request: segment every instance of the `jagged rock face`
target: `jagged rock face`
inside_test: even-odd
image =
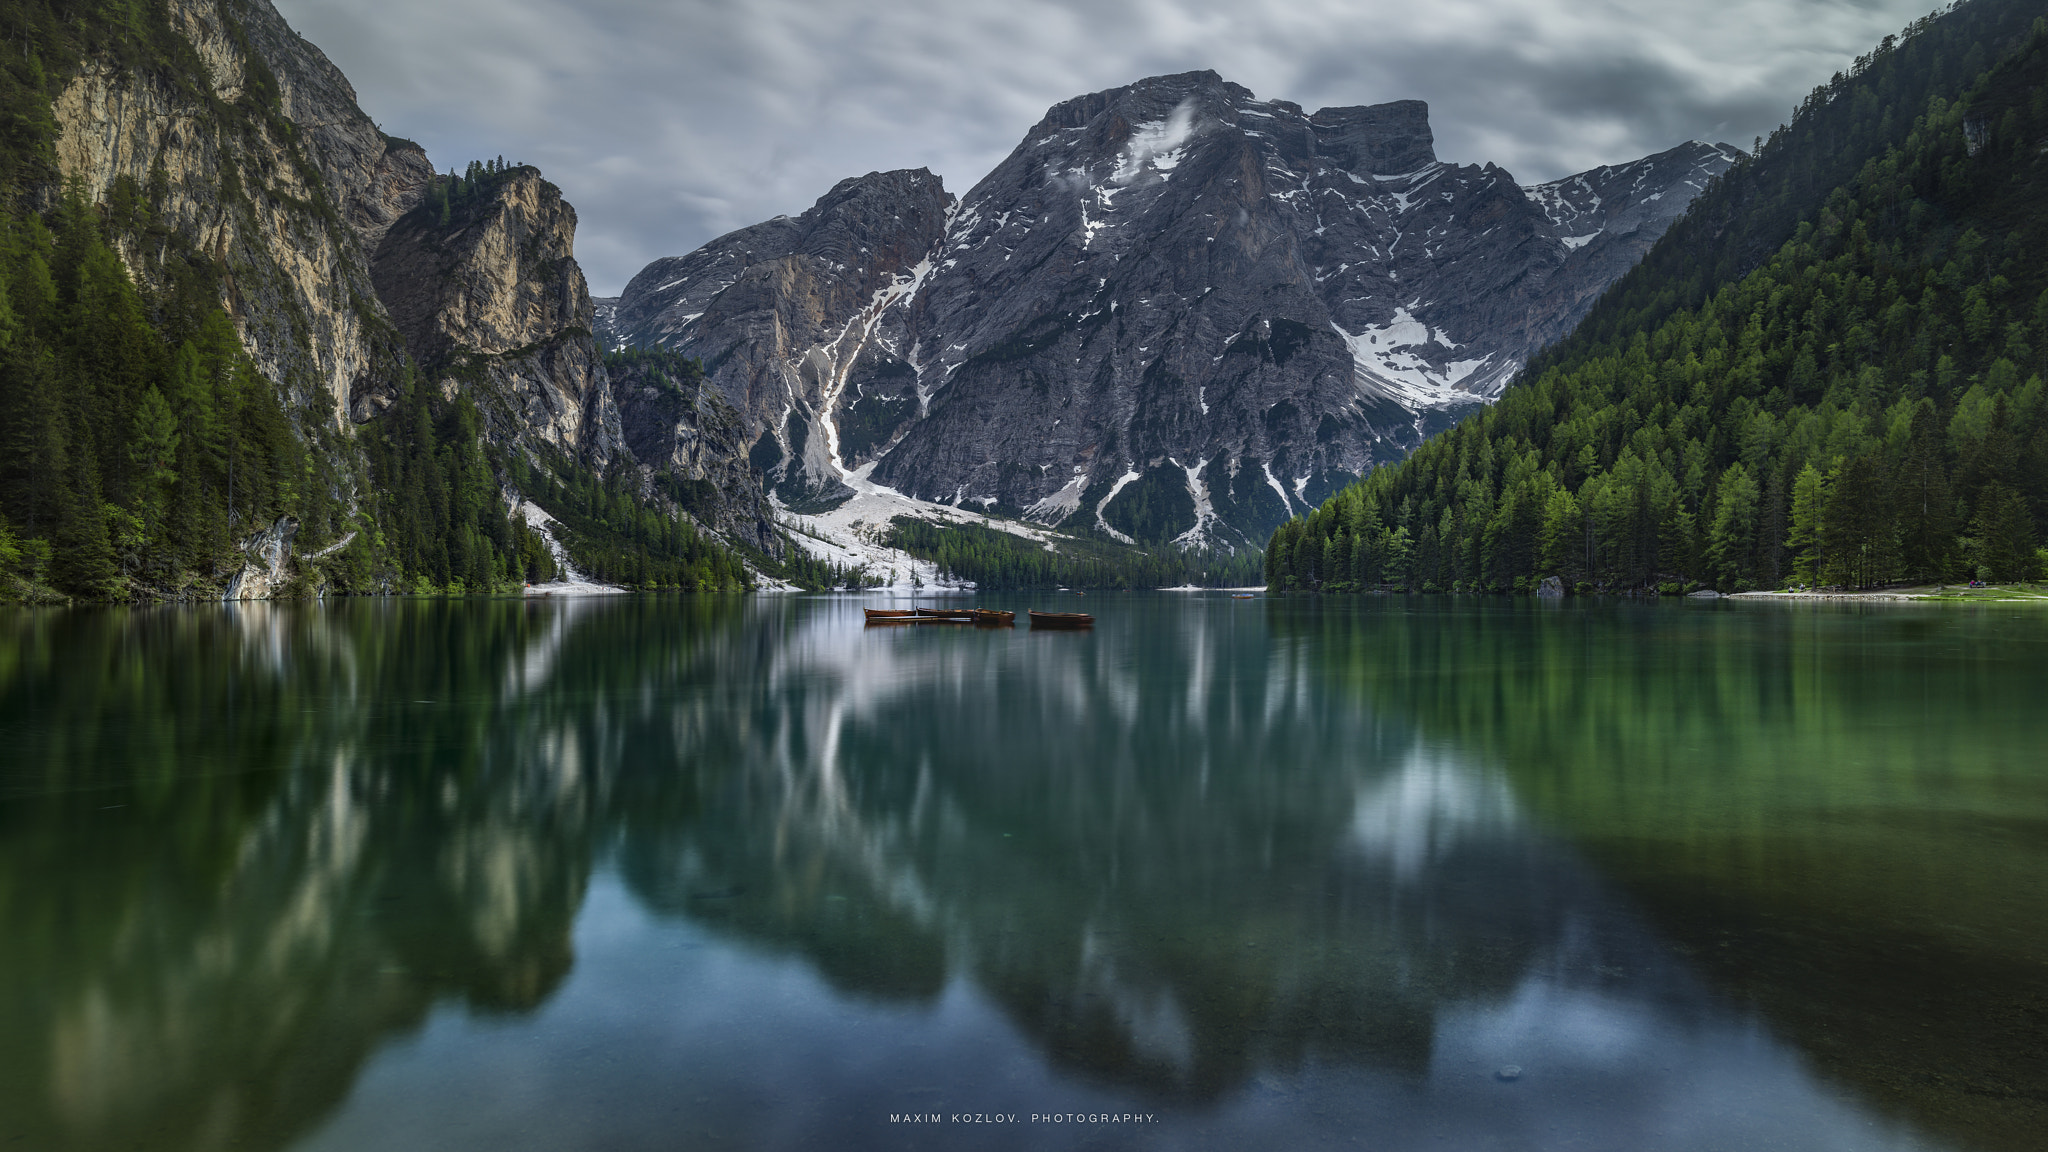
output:
[[[634,459],[657,476],[654,485],[694,519],[729,539],[744,541],[767,552],[779,553],[781,545],[749,464],[745,420],[705,379],[652,363],[626,363],[607,372],[618,409],[622,440]]]
[[[615,349],[623,346],[623,342],[617,338],[616,315],[620,297],[591,297],[593,332],[601,346],[607,349]]]
[[[246,558],[245,566],[231,579],[223,598],[228,601],[267,600],[290,580],[288,565],[292,552],[292,543],[299,529],[299,521],[287,516],[279,519],[243,542],[242,549]]]
[[[486,420],[488,436],[499,445],[544,446],[603,469],[622,446],[618,417],[592,328],[592,308],[584,278],[573,257],[574,212],[554,186],[528,166],[488,178],[474,198],[453,206],[445,223],[435,203],[422,203],[389,227],[375,252],[373,274],[378,293],[418,367],[448,395],[465,388]]]
[[[57,166],[67,180],[77,178],[97,201],[125,177],[142,190],[160,186],[159,219],[187,243],[231,269],[225,304],[259,370],[279,385],[295,409],[313,408],[340,427],[352,402],[389,376],[397,345],[384,334],[362,251],[384,219],[409,208],[430,168],[415,147],[390,144],[356,105],[351,87],[317,49],[297,38],[266,0],[235,0],[228,8],[257,57],[253,62],[216,5],[202,0],[169,0],[168,18],[195,49],[208,91],[194,94],[156,73],[91,61],[55,101]],[[283,112],[302,132],[281,139],[262,118],[225,114],[243,100],[252,65],[267,69],[277,82]],[[146,282],[152,277],[150,253],[123,252],[131,271]]]
[[[345,218],[360,236],[365,253],[374,251],[386,228],[421,201],[434,171],[424,151],[416,143],[388,138],[360,111],[352,85],[322,52],[291,29],[267,0],[240,0],[243,24],[251,44],[277,78],[282,109],[304,137]]]
[[[1525,187],[1524,191],[1544,212],[1559,239],[1572,253],[1552,277],[1549,291],[1535,308],[1530,327],[1539,338],[1536,349],[1565,335],[1584,317],[1602,292],[1640,260],[1708,183],[1743,154],[1735,146],[1694,141],[1626,165],[1606,166],[1550,183]]]
[[[618,301],[618,338],[716,358],[743,344],[754,357],[738,374],[720,364],[712,378],[783,454],[756,457],[786,476],[797,461],[819,495],[828,473],[873,461],[872,477],[912,495],[1087,526],[1124,539],[1261,545],[1270,529],[1375,464],[1407,454],[1424,435],[1494,397],[1532,352],[1559,337],[1736,153],[1727,146],[1687,145],[1637,163],[1525,189],[1501,168],[1438,163],[1422,102],[1304,112],[1201,72],[1156,78],[1056,105],[1003,163],[969,192],[930,247],[902,209],[863,208],[865,265],[836,260],[831,278],[903,287],[862,314],[863,355],[844,356],[844,324],[801,328],[775,322],[810,285],[772,271],[834,198],[795,221],[771,220],[645,270]],[[755,382],[798,375],[811,363],[843,368],[832,386],[781,391],[821,435],[798,438]],[[916,174],[888,173],[853,182],[868,198]]]
[[[916,407],[910,314],[902,305],[915,297],[931,271],[953,204],[938,178],[923,169],[869,174],[842,182],[799,218],[780,217],[725,236],[688,256],[655,261],[635,277],[619,300],[611,324],[616,340],[670,348],[703,360],[713,385],[744,418],[752,456],[768,484],[793,506],[808,507],[845,493],[837,466],[871,456]]]

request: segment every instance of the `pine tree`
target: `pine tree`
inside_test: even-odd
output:
[[[1541,569],[1543,574],[1569,579],[1584,573],[1583,517],[1577,501],[1570,491],[1562,486],[1553,488],[1545,505],[1541,544]]]
[[[134,481],[134,513],[138,519],[145,543],[154,554],[163,540],[170,501],[177,476],[175,469],[180,438],[176,416],[160,391],[152,385],[146,391],[137,407],[128,449]],[[155,567],[161,570],[168,567],[160,556]]]
[[[1826,482],[1821,472],[1809,462],[1800,472],[1794,485],[1791,506],[1791,527],[1785,543],[1792,560],[1792,578],[1799,583],[1814,584],[1821,573]]]
[[[1741,463],[1737,461],[1723,473],[1715,494],[1715,512],[1709,535],[1708,554],[1718,581],[1725,590],[1738,591],[1752,586],[1756,573],[1756,545],[1760,496],[1755,480]]]
[[[1995,582],[2012,582],[2032,580],[2039,577],[2039,561],[2035,551],[2035,531],[2032,517],[2019,493],[2003,484],[1992,482],[1979,497],[1979,510],[1971,525],[1975,535],[1977,562]]]
[[[1820,529],[1824,581],[1851,587],[1868,587],[1890,580],[1896,567],[1897,547],[1896,528],[1888,512],[1890,500],[1876,456],[1864,454],[1845,462],[1826,491]]]
[[[1955,528],[1954,499],[1942,460],[1940,423],[1931,400],[1923,398],[1914,406],[1906,445],[1893,486],[1903,573],[1911,580],[1940,580],[1952,569]]]

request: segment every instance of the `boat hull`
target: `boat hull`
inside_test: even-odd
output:
[[[1094,623],[1092,615],[1080,613],[1049,613],[1030,611],[1029,615],[1031,626],[1036,629],[1073,630],[1091,629]]]

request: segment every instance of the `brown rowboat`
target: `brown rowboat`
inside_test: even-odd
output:
[[[1015,612],[979,608],[941,609],[916,608],[907,610],[864,609],[866,623],[870,625],[963,623],[992,626],[1013,625]]]
[[[941,615],[908,611],[866,610],[865,626],[966,625],[980,623],[974,616],[962,614],[950,614]]]
[[[1095,620],[1092,615],[1081,613],[1065,613],[1041,612],[1033,610],[1028,612],[1032,628],[1065,629],[1091,629]]]

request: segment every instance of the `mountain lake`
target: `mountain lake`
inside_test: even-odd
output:
[[[1220,593],[1004,594],[938,602],[1093,612],[1092,632],[966,627],[865,628],[856,596],[397,599],[0,613],[0,1150],[291,1149],[299,1152],[725,1149],[2036,1150],[2048,1124],[2048,616],[2037,607],[1406,597],[1234,599]]]

